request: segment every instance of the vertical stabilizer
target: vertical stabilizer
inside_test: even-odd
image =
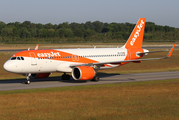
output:
[[[132,32],[129,38],[128,39],[128,40],[124,46],[123,47],[127,48],[125,49],[134,48],[142,48],[143,39],[145,24],[146,18],[140,18],[138,22]]]

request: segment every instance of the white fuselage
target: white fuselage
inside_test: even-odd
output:
[[[127,55],[127,49],[123,48],[88,48],[84,49],[53,49],[59,52],[60,56],[49,56],[51,57],[39,56],[35,55],[35,57],[24,57],[24,60],[17,60],[19,59],[11,60],[11,59],[7,61],[4,65],[4,69],[10,72],[23,74],[28,73],[44,73],[51,72],[71,72],[72,70],[73,69],[69,66],[72,65],[74,65],[90,63],[90,61],[94,63],[94,61],[97,62],[106,62],[121,61],[125,59]],[[108,64],[108,66],[101,66],[100,69],[114,68],[115,67],[120,66],[116,64]],[[61,52],[66,53],[68,54],[64,55],[66,54],[61,55]],[[88,60],[89,61],[84,60],[86,61],[81,60],[84,58]],[[28,51],[32,54],[33,52]],[[51,51],[50,49],[49,52]]]

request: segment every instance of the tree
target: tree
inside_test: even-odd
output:
[[[42,29],[43,27],[44,26],[40,23],[39,23],[35,26],[39,29]]]
[[[165,31],[164,27],[159,25],[155,25],[155,31],[165,32]]]
[[[99,33],[102,32],[103,27],[103,23],[99,21],[95,21],[94,23],[93,21],[94,30]]]
[[[52,29],[52,26],[54,26],[50,23],[46,23],[48,24],[45,24],[44,28],[48,29]]]
[[[95,31],[93,30],[88,29],[84,31],[84,38],[88,38],[92,37],[95,33]]]
[[[41,37],[45,36],[43,34],[43,30],[42,29],[38,30],[40,29],[37,29],[37,37],[43,38]]]
[[[155,32],[155,23],[151,22],[146,22],[146,23],[145,27],[146,25],[145,30],[146,33],[150,32],[154,33],[152,32]]]
[[[56,24],[52,26],[54,30],[55,29],[56,30],[58,26],[57,24]]]
[[[173,28],[168,26],[164,26],[165,32],[169,32],[173,30]]]
[[[36,24],[35,23],[31,23],[30,25],[30,29],[31,28],[35,29],[36,28]]]
[[[29,21],[24,21],[22,24],[22,26],[28,29],[30,28],[31,22]]]
[[[62,37],[72,37],[73,35],[73,30],[72,32],[71,28],[61,28],[59,31],[59,36]]]
[[[110,32],[118,32],[118,30],[119,32],[117,23],[112,23],[108,25],[107,28]]]
[[[2,36],[12,36],[13,32],[13,29],[11,28],[2,28],[1,33]]]
[[[17,29],[20,29],[21,25],[21,23],[19,22],[15,22],[14,25]]]
[[[4,28],[6,25],[4,22],[0,21],[0,32],[1,32],[2,28]],[[0,34],[1,34],[1,33],[0,33]]]
[[[30,38],[31,37],[31,33],[26,29],[23,29],[21,34],[21,38]]]
[[[62,28],[69,28],[69,23],[67,22],[63,22],[61,25]]]
[[[53,29],[48,29],[48,31],[47,36],[50,37],[54,37],[55,33],[55,30]]]
[[[126,41],[129,37],[130,33],[126,32],[123,32],[122,36]]]
[[[79,28],[79,24],[74,22],[70,24],[70,28],[74,31]]]
[[[94,28],[93,23],[92,23],[89,21],[87,21],[84,25],[85,30],[86,29],[89,29],[94,30]]]
[[[113,39],[125,39],[123,37],[123,33],[121,32],[115,32],[113,35]]]
[[[14,39],[20,39],[17,41],[23,40],[23,38],[31,38],[29,37],[38,38],[53,37],[60,38],[60,37],[64,38],[68,38],[73,37],[73,36],[78,37],[79,41],[86,40],[107,40],[109,41],[113,39],[128,39],[128,38],[132,31],[135,25],[136,24],[126,23],[114,23],[116,22],[110,23],[105,23],[98,21],[93,21],[95,22],[88,21],[84,24],[85,23],[76,23],[74,22],[70,24],[68,22],[64,22],[58,25],[49,23],[45,24],[37,23],[39,24],[33,23],[29,21],[24,21],[23,23],[17,22],[3,23],[5,22],[0,21],[0,36],[7,37]],[[179,29],[177,28],[166,26],[155,25],[155,23],[151,22],[146,22],[145,27],[145,34],[144,39],[151,40],[162,40],[166,39],[177,40],[179,39]],[[44,39],[45,41],[47,40],[48,41],[50,39]]]
[[[32,37],[36,37],[37,36],[37,32],[36,29],[32,29],[31,31],[31,35]]]
[[[16,27],[14,25],[13,30],[13,36],[18,36],[18,31]]]
[[[74,32],[74,36],[81,37],[83,38],[84,37],[84,33],[85,29],[83,28],[77,28]]]
[[[44,28],[42,30],[42,34],[43,36],[41,37],[48,37],[48,30]]]

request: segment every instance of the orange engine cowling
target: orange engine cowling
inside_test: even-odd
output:
[[[72,75],[73,79],[78,80],[92,80],[96,74],[95,69],[94,71],[93,67],[85,66],[76,66],[78,67],[74,67],[72,71]]]
[[[45,78],[50,77],[48,76],[52,73],[38,73],[36,74],[31,74],[30,78],[34,79],[35,78]]]

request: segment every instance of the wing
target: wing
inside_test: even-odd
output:
[[[118,63],[118,64],[126,62],[138,62],[150,60],[156,60],[168,58],[171,56],[176,44],[174,44],[174,45],[170,50],[168,54],[164,57],[159,58],[155,58],[141,59],[130,60],[116,61],[102,62],[93,63],[83,64],[78,64],[70,65],[70,67],[82,66],[86,66],[99,65],[101,66],[105,64],[111,64]],[[156,50],[155,52],[157,52]],[[144,54],[146,54],[145,52]]]

